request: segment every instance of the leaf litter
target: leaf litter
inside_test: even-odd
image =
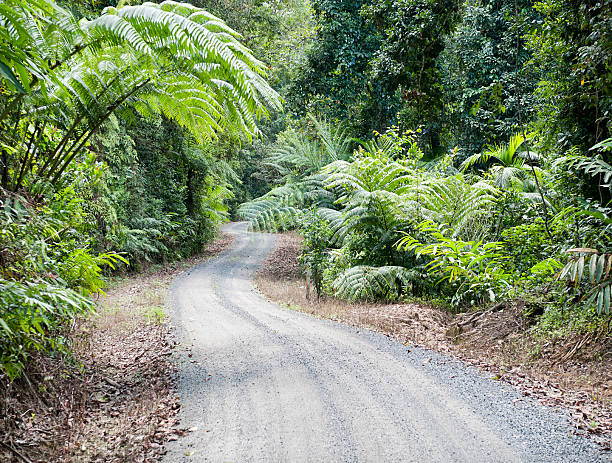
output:
[[[73,343],[73,355],[39,356],[32,358],[23,377],[13,382],[0,375],[0,461],[35,463],[65,462],[156,463],[165,452],[164,444],[187,434],[191,430],[180,427],[177,415],[181,403],[176,394],[176,371],[174,356],[177,347],[172,327],[165,318],[164,309],[167,288],[175,276],[204,259],[221,252],[232,243],[232,236],[223,235],[209,244],[202,254],[182,262],[151,268],[141,273],[118,279],[111,286],[106,297],[100,299],[98,316],[78,322],[67,335]]]
[[[608,327],[586,339],[584,335],[577,335],[547,343],[542,349],[527,329],[532,321],[524,315],[524,303],[520,300],[496,305],[486,310],[455,315],[432,304],[422,303],[348,302],[325,296],[318,301],[306,298],[306,283],[301,274],[297,258],[301,249],[301,237],[291,233],[278,235],[277,247],[257,274],[255,280],[256,287],[271,300],[287,307],[321,317],[376,331],[398,340],[407,346],[418,346],[449,354],[490,374],[492,378],[511,384],[525,396],[531,397],[544,405],[568,410],[572,418],[575,433],[586,434],[607,450],[612,450],[612,330]]]

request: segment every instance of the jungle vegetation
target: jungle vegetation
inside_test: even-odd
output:
[[[609,323],[612,276],[610,187],[612,178],[611,153],[612,11],[610,1],[436,0],[405,0],[357,1],[313,0],[314,34],[285,94],[292,122],[269,151],[262,170],[274,179],[274,189],[240,206],[239,213],[256,230],[299,230],[306,239],[301,262],[318,293],[351,300],[433,299],[454,312],[470,310],[521,299],[536,322],[547,326],[547,333],[579,331]]]
[[[106,276],[196,254],[214,235],[219,224],[231,217],[247,219],[255,230],[299,229],[306,239],[301,261],[319,293],[349,299],[399,299],[413,297],[439,300],[456,312],[516,298],[526,299],[551,329],[582,329],[609,321],[612,280],[611,212],[612,10],[611,0],[193,0],[191,4],[174,2],[42,0],[4,0],[0,10],[0,374],[18,378],[33,353],[70,349],[65,334],[74,319],[94,311],[93,295],[104,291]]]

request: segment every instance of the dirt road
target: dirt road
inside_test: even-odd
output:
[[[172,285],[173,319],[185,350],[180,359],[181,425],[194,429],[188,436],[171,443],[165,462],[469,462],[609,462],[610,454],[601,453],[593,442],[573,434],[566,416],[521,397],[515,390],[445,356],[397,343],[384,336],[304,315],[268,302],[252,288],[251,276],[274,246],[275,235],[247,233],[244,223],[231,223],[224,230],[235,235],[234,244],[220,256],[191,270]]]

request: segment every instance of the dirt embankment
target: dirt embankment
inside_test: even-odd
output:
[[[164,452],[164,443],[177,438],[185,432],[178,428],[176,414],[180,406],[175,394],[172,329],[165,316],[166,291],[171,281],[177,274],[203,260],[219,253],[232,243],[232,237],[224,235],[211,243],[201,255],[185,261],[167,265],[160,269],[153,267],[143,273],[115,279],[105,297],[100,297],[98,314],[75,325],[69,335],[73,345],[73,357],[34,357],[24,377],[12,383],[0,376],[0,462],[105,462],[155,462]]]
[[[297,258],[301,248],[302,239],[294,234],[285,234],[278,237],[276,251],[270,256],[256,278],[256,285],[261,292],[277,303],[318,316],[381,332],[403,343],[416,345],[447,353],[477,366],[495,378],[513,384],[525,395],[533,397],[545,405],[567,407],[574,418],[576,432],[588,433],[605,447],[610,448],[612,444],[612,331],[609,326],[587,335],[571,335],[563,339],[546,342],[536,340],[529,331],[532,320],[525,316],[521,301],[498,305],[487,311],[454,316],[447,311],[428,304],[404,303],[349,303],[330,297],[322,297],[319,303],[306,297],[306,281],[302,278]]]

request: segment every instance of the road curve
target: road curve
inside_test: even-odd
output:
[[[247,233],[245,223],[230,223],[223,230],[236,236],[232,246],[219,256],[196,267],[174,282],[171,289],[171,316],[184,349],[179,358],[179,394],[182,404],[181,425],[194,431],[168,446],[165,463],[194,462],[488,462],[609,462],[610,454],[601,453],[593,442],[573,434],[566,416],[521,397],[514,389],[489,378],[455,360],[433,352],[399,344],[382,335],[311,317],[270,303],[253,289],[251,276],[274,247],[275,235]]]

